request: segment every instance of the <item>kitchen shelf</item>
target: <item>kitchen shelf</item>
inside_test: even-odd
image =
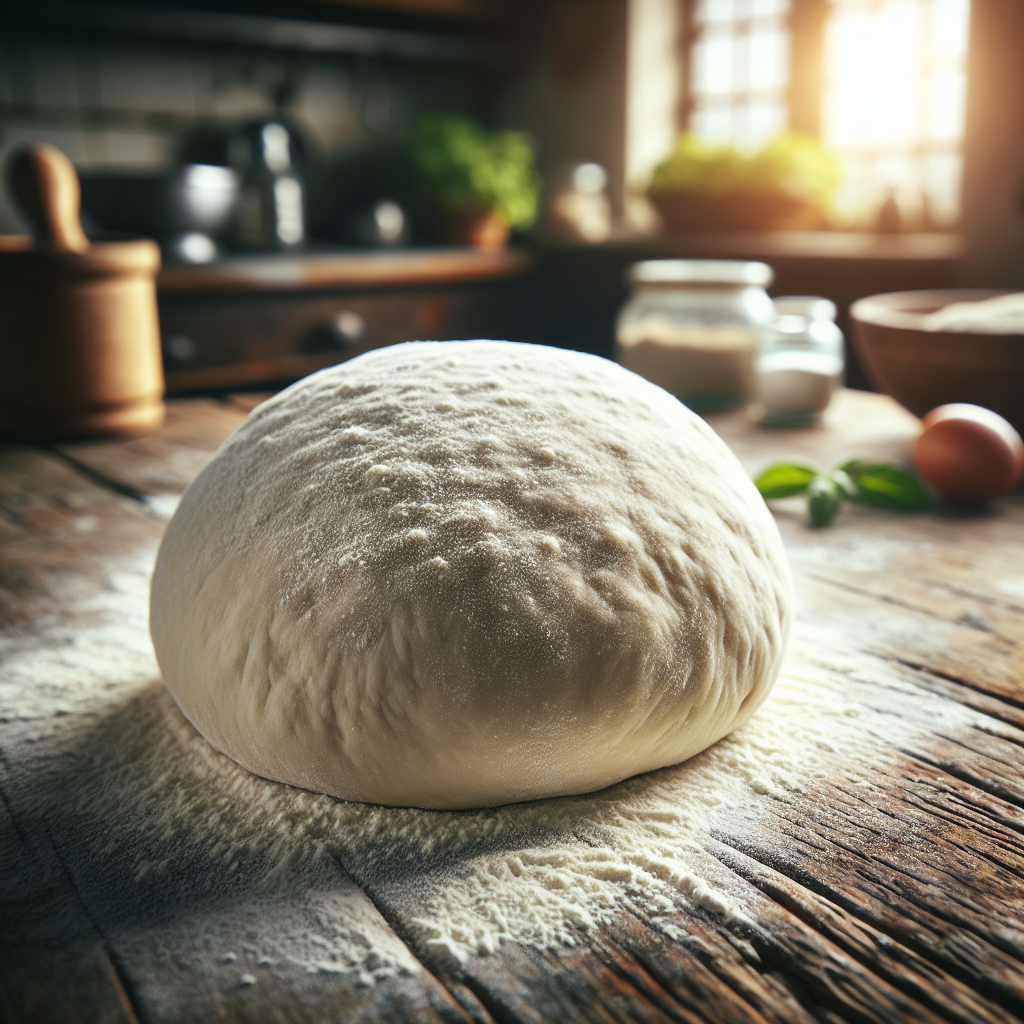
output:
[[[281,254],[233,257],[210,265],[166,268],[160,274],[158,288],[161,295],[213,292],[262,291],[299,291],[367,288],[456,283],[514,277],[526,273],[532,265],[530,254],[521,250],[487,253],[469,249],[439,249]]]
[[[96,32],[106,35],[126,35],[178,40],[209,44],[228,44],[304,52],[477,64],[489,64],[509,57],[508,47],[490,40],[461,37],[457,35],[367,25],[345,24],[323,20],[171,7],[163,8],[111,3],[83,3],[45,0],[28,5],[1,4],[0,10],[7,25],[37,26],[74,32]]]

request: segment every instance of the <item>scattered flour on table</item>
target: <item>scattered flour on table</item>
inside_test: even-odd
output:
[[[246,969],[285,960],[311,971],[350,973],[364,984],[417,968],[417,962],[390,932],[366,897],[337,870],[340,865],[400,920],[416,955],[432,966],[449,966],[512,941],[546,947],[578,942],[579,935],[625,909],[639,913],[673,936],[679,929],[669,916],[679,908],[699,909],[741,929],[757,920],[757,894],[724,869],[709,881],[702,843],[718,822],[808,789],[842,764],[870,763],[886,737],[903,736],[914,726],[887,708],[846,699],[846,681],[857,678],[870,690],[870,662],[861,654],[830,653],[796,631],[788,664],[770,698],[747,726],[686,763],[631,779],[597,793],[473,811],[428,811],[350,803],[261,780],[216,751],[186,722],[160,683],[146,634],[145,594],[152,551],[109,576],[108,587],[77,612],[88,628],[72,632],[57,626],[8,633],[0,649],[0,709],[19,807],[31,807],[64,841],[78,844],[128,901],[235,885],[256,918],[266,900],[299,916],[278,940],[264,939],[247,951]],[[215,963],[225,947],[209,951]]]

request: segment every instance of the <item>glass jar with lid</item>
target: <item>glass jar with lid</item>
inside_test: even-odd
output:
[[[756,409],[762,421],[770,424],[801,425],[813,423],[827,407],[841,383],[844,369],[844,337],[835,321],[836,307],[830,300],[813,297],[789,297],[775,300],[775,309],[779,314],[771,329],[762,337],[755,365],[755,393]]]
[[[754,359],[761,338],[776,316],[765,289],[773,280],[773,270],[765,263],[721,260],[653,260],[635,264],[628,273],[633,293],[618,318],[616,355],[619,363],[672,393],[694,409],[707,410],[740,406],[751,400]]]

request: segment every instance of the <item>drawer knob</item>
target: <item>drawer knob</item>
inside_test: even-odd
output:
[[[163,345],[165,355],[169,360],[179,364],[186,364],[192,362],[198,354],[198,347],[192,339],[184,335],[178,334],[170,336]]]
[[[359,341],[366,332],[366,320],[357,312],[348,309],[339,311],[333,318],[332,325],[338,337],[343,340],[346,345]]]
[[[365,335],[367,327],[365,319],[358,313],[349,309],[344,309],[333,314],[327,319],[314,324],[310,330],[306,333],[302,343],[302,350],[310,354],[337,351],[346,351]]]

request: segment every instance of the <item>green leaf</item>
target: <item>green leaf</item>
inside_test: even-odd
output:
[[[808,509],[811,525],[816,528],[828,526],[834,519],[840,508],[842,497],[842,493],[839,486],[832,478],[824,476],[817,476],[811,483],[808,489]]]
[[[786,463],[777,463],[767,468],[753,481],[765,500],[788,497],[805,492],[813,479],[818,475],[816,470],[805,465]]]
[[[851,459],[839,468],[848,474],[857,486],[856,502],[897,511],[915,512],[927,509],[931,503],[928,493],[918,479],[911,474],[887,463],[870,463]]]
[[[843,497],[853,500],[856,500],[858,492],[857,485],[847,472],[840,468],[837,468],[828,476],[837,486]]]
[[[512,131],[487,132],[479,122],[459,115],[427,112],[414,122],[402,146],[392,155],[389,188],[411,211],[423,214],[470,209],[492,212],[504,218],[513,227],[527,227],[535,221],[542,182],[536,171],[533,151],[526,135]]]
[[[652,193],[682,191],[724,194],[747,193],[772,193],[785,194],[812,202],[821,202],[829,197],[841,180],[841,166],[834,156],[828,153],[818,138],[796,132],[784,132],[755,154],[729,144],[711,142],[691,133],[684,133],[677,138],[672,152],[654,168],[648,190]]]

